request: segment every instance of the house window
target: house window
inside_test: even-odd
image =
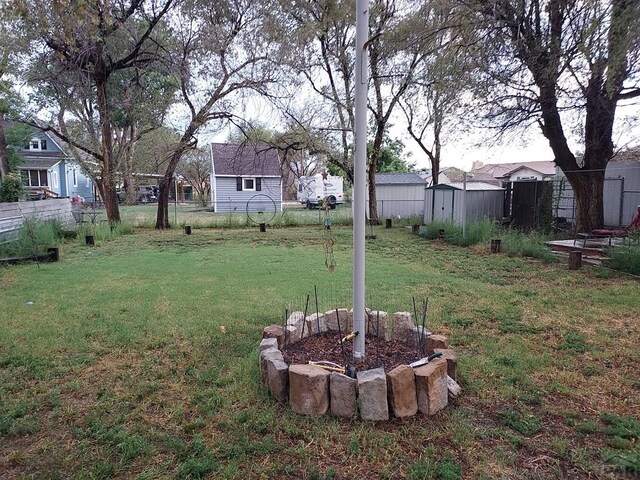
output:
[[[237,177],[236,179],[237,187],[237,191],[261,191],[261,178],[259,177],[254,178],[248,177]]]
[[[58,182],[58,173],[54,171],[53,173],[52,171],[52,186],[57,189],[59,185]]]
[[[22,179],[25,186],[35,187],[48,186],[47,170],[22,170],[21,173]]]
[[[72,170],[73,186],[76,187],[78,186],[78,180],[77,173],[77,169],[74,167]]]
[[[86,187],[90,187],[91,185],[91,180],[89,176],[87,176],[85,177],[86,181]]]
[[[43,150],[47,150],[47,141],[46,139],[42,139],[36,138],[35,137],[31,139],[29,146],[29,150],[39,151]]]
[[[247,178],[243,179],[243,191],[255,191],[255,179],[251,178]]]

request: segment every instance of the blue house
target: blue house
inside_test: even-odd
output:
[[[95,190],[93,182],[73,158],[64,151],[63,142],[57,137],[49,132],[34,128],[32,131],[30,140],[19,151],[24,160],[18,167],[27,194],[27,198],[31,200],[54,197],[73,197],[77,195],[83,198],[85,202],[93,202],[95,198]]]
[[[245,144],[233,144],[211,143],[211,154],[212,170],[211,177],[211,200],[215,212],[239,212],[269,210],[275,207],[276,211],[282,211],[282,177],[279,157],[276,150],[265,145]]]

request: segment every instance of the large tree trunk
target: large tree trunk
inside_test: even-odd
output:
[[[159,186],[159,192],[157,216],[155,229],[167,229],[171,228],[168,218],[168,210],[169,192],[174,174],[178,164],[184,153],[191,148],[195,148],[196,144],[193,140],[195,133],[204,122],[200,118],[200,116],[196,116],[196,119],[192,120],[190,124],[185,131],[175,149],[172,153],[164,175],[160,181]]]
[[[369,219],[371,223],[377,225],[379,221],[377,209],[377,200],[375,180],[375,176],[377,171],[377,167],[384,138],[384,133],[385,123],[378,121],[376,125],[376,131],[371,150],[368,166],[368,177],[369,183],[368,187],[369,195]]]
[[[9,168],[7,152],[7,144],[4,127],[4,113],[0,112],[0,180],[6,178],[9,174]]]
[[[583,172],[572,180],[569,180],[574,191],[577,210],[576,227],[578,231],[587,232],[604,226],[604,202],[603,196],[605,171],[593,171],[591,172]]]
[[[169,223],[168,210],[169,196],[171,185],[171,178],[173,177],[165,175],[159,182],[159,194],[155,229],[167,229],[171,228]]]
[[[114,179],[114,172],[115,168],[113,154],[113,133],[110,116],[110,111],[108,103],[107,86],[108,75],[102,57],[102,52],[98,48],[98,52],[94,54],[96,59],[93,76],[96,87],[96,97],[100,121],[101,137],[103,155],[102,166],[102,185],[101,192],[108,220],[110,224],[120,223],[121,220],[119,210],[116,192],[116,187]]]

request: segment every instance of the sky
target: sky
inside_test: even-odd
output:
[[[530,127],[526,132],[520,131],[506,134],[499,142],[493,139],[493,132],[479,128],[469,131],[466,126],[459,131],[453,130],[443,142],[443,149],[441,155],[441,168],[455,167],[465,171],[471,171],[474,162],[478,161],[484,164],[519,162],[553,161],[554,156],[548,142],[537,126]],[[628,126],[615,129],[614,143],[617,148],[640,145],[640,101],[625,105],[620,105],[617,112],[618,125],[626,117]],[[405,120],[399,113],[391,119],[390,138],[399,139],[404,143],[408,161],[415,164],[418,169],[431,169],[428,158],[406,131]],[[264,101],[253,98],[243,103],[240,111],[234,113],[249,120],[256,119],[262,124],[266,124],[278,130],[283,130],[285,125],[279,126],[277,121],[268,121],[279,117]],[[210,130],[200,136],[200,145],[206,145],[211,142],[226,142],[233,128],[229,127]],[[582,150],[576,137],[568,136],[570,149],[575,153]]]

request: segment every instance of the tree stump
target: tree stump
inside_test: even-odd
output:
[[[501,250],[501,239],[492,239],[491,242],[491,253],[499,253]]]
[[[262,233],[266,232],[266,224],[264,223],[260,223],[259,226],[259,231]]]
[[[387,218],[385,221],[385,228],[388,229],[392,228],[392,220],[391,218]]]
[[[414,234],[418,234],[420,229],[420,225],[419,224],[416,224],[412,225],[412,233]]]
[[[93,235],[86,235],[85,238],[86,245],[90,246],[94,246],[95,244],[95,240]]]
[[[570,251],[569,254],[568,262],[568,266],[569,270],[577,270],[581,268],[582,260],[582,252],[580,251]]]
[[[185,225],[184,230],[184,231],[186,235],[191,235],[192,233],[192,227],[189,225]]]

